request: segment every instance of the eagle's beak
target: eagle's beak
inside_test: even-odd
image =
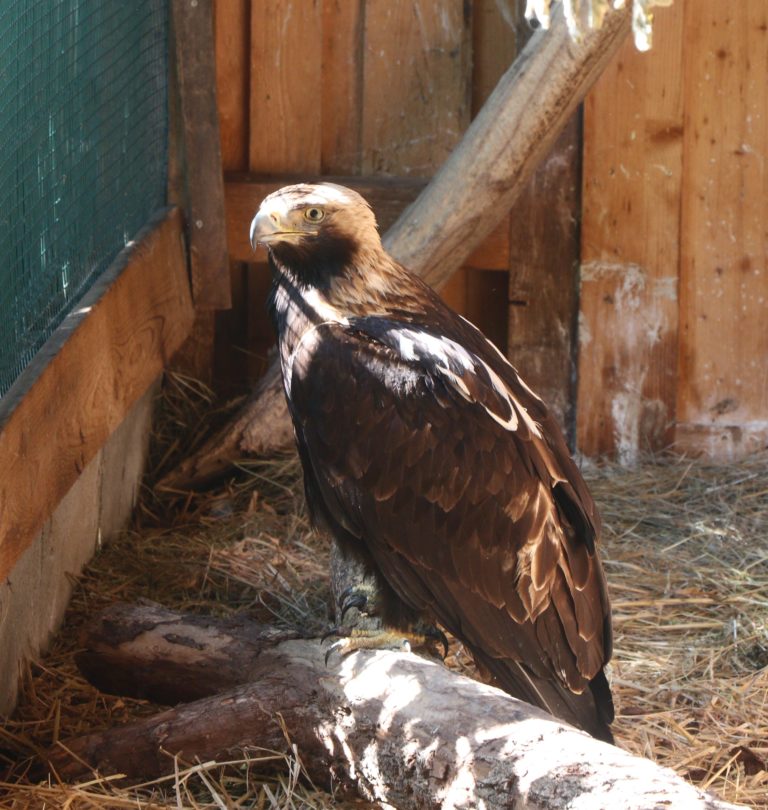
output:
[[[279,230],[279,226],[269,214],[260,210],[253,219],[250,228],[250,244],[255,252],[258,242],[265,242]]]

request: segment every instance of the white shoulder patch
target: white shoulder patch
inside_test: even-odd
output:
[[[451,339],[434,335],[416,328],[406,328],[397,332],[397,347],[404,359],[409,360],[428,358],[434,362],[435,368],[447,383],[467,401],[479,404],[491,418],[505,429],[511,431],[517,430],[521,419],[532,434],[541,438],[541,433],[538,423],[530,417],[526,409],[519,403],[510,389],[499,376],[486,362]],[[489,379],[494,392],[500,400],[506,403],[510,416],[506,418],[483,403],[476,400],[462,377],[466,374],[476,375],[481,367]],[[489,343],[504,361],[508,362],[493,344]]]

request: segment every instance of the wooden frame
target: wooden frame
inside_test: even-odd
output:
[[[152,219],[99,278],[38,353],[0,402],[0,563],[0,577],[5,578],[67,491],[137,400],[145,392],[192,329],[194,314],[188,279],[180,211],[167,208]]]

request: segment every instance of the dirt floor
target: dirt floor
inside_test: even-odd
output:
[[[631,471],[608,465],[587,467],[586,473],[604,518],[603,554],[612,594],[616,635],[611,677],[619,715],[614,728],[619,746],[667,765],[696,784],[729,800],[768,809],[768,452],[735,464],[716,466],[679,458],[650,459]],[[30,779],[29,769],[39,752],[58,741],[156,712],[157,707],[142,701],[103,695],[82,679],[73,660],[82,627],[99,609],[114,602],[149,599],[173,608],[226,615],[242,611],[262,621],[322,630],[328,625],[327,542],[310,531],[305,515],[296,458],[287,456],[246,465],[232,482],[204,495],[145,491],[135,528],[103,548],[77,582],[66,620],[47,655],[23,671],[20,705],[13,717],[0,724],[0,808],[146,808],[304,808],[341,806],[306,782],[294,754],[250,750],[226,765],[189,762],[160,782],[127,788],[97,775],[76,785]],[[455,642],[445,663],[472,675],[472,664]],[[169,453],[161,448],[155,470],[168,466]]]

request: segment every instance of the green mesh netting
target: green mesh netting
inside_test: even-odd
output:
[[[165,200],[167,153],[167,0],[0,0],[0,397],[4,393],[85,290]]]

